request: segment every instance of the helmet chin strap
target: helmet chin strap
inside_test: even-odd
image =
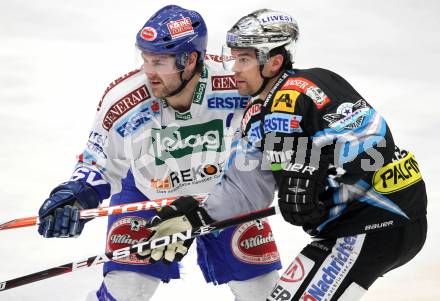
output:
[[[179,72],[179,76],[181,81],[181,84],[176,89],[172,91],[167,95],[164,97],[171,97],[176,95],[180,93],[185,87],[188,83],[188,82],[192,80],[196,73],[196,69],[195,67],[193,71],[191,74],[190,78],[186,80],[184,79],[183,78],[183,74],[184,70],[183,70]]]
[[[254,97],[260,94],[266,87],[270,80],[278,76],[281,72],[282,71],[280,67],[280,69],[274,76],[270,77],[268,77],[264,76],[262,72],[264,68],[264,65],[260,65],[259,69],[260,73],[260,75],[263,79],[263,81],[260,87],[255,93],[251,94],[252,97]]]

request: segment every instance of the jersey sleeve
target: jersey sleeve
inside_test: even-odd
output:
[[[77,180],[82,181],[95,188],[102,200],[121,190],[121,179],[125,177],[130,167],[131,162],[135,160],[134,156],[140,152],[133,149],[133,135],[128,135],[135,131],[140,126],[139,122],[147,118],[151,118],[153,106],[154,105],[145,101],[151,96],[146,86],[134,78],[138,72],[132,72],[112,83],[105,92],[103,98],[99,104],[97,113],[85,147],[81,154],[78,157],[78,162],[72,175],[71,180]]]
[[[223,175],[221,179],[213,188],[206,204],[207,211],[214,220],[221,220],[233,217],[244,213],[266,208],[271,204],[274,198],[275,184],[275,180],[270,169],[267,161],[263,156],[261,150],[255,147],[249,142],[248,137],[243,135],[241,130],[237,130],[234,137],[229,158]]]
[[[103,119],[102,113],[98,112],[88,138],[86,146],[82,152],[78,157],[78,161],[72,175],[71,180],[78,180],[86,183],[94,188],[98,193],[102,200],[107,199],[111,194],[121,190],[121,179],[126,175],[130,165],[129,161],[120,150],[120,139],[116,136],[114,131],[108,131],[104,128],[102,123]]]
[[[284,80],[265,107],[264,125],[262,131],[265,136],[272,135],[281,143],[276,144],[274,149],[266,140],[265,146],[277,163],[282,163],[283,159],[289,162],[288,168],[300,168],[304,164],[309,164],[317,168],[328,170],[331,167],[339,168],[344,171],[344,180],[351,182],[364,178],[370,178],[374,172],[385,164],[391,161],[394,150],[394,142],[388,127],[384,119],[345,79],[330,71],[322,69],[311,69],[293,75]],[[279,169],[280,165],[275,165],[275,171]]]

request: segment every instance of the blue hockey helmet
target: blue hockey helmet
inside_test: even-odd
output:
[[[176,64],[179,69],[184,69],[188,55],[196,50],[199,54],[198,62],[203,63],[207,47],[207,27],[201,15],[197,11],[188,10],[176,5],[169,5],[162,8],[151,17],[137,34],[136,39],[136,45],[139,50],[143,52],[158,54],[168,54],[175,55],[176,59]]]

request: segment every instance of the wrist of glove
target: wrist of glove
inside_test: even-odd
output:
[[[283,218],[288,222],[294,225],[300,226],[317,223],[325,217],[327,213],[326,205],[323,198],[324,182],[325,175],[316,169],[310,168],[305,172],[295,171],[284,171],[279,182],[278,202]]]
[[[153,232],[149,239],[149,241],[169,235],[212,223],[213,221],[204,209],[199,206],[199,202],[191,196],[185,196],[179,198],[168,207],[162,208],[150,221],[147,227],[152,227]],[[166,264],[170,264],[173,262],[179,262],[187,253],[194,239],[188,239],[190,240],[181,241],[165,246],[142,252],[138,254],[141,258],[150,258],[150,262],[162,261]]]
[[[101,200],[98,194],[93,188],[82,182],[78,181],[70,181],[57,186],[50,194],[49,198],[45,200],[39,210],[39,217],[40,223],[38,229],[39,234],[47,238],[56,237],[75,237],[80,235],[83,229],[85,224],[88,220],[80,220],[80,210],[95,208],[99,206]]]

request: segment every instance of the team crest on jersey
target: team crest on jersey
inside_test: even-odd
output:
[[[271,108],[271,112],[279,112],[294,113],[295,104],[297,99],[300,94],[298,91],[278,91],[275,95]]]
[[[120,248],[129,247],[147,241],[153,231],[145,227],[147,220],[141,217],[135,216],[127,216],[119,219],[114,222],[108,232],[106,247],[106,252],[111,252]],[[137,265],[138,264],[149,264],[149,259],[141,259],[136,256],[136,254],[130,254],[130,256],[112,261],[120,263]]]
[[[237,259],[243,262],[253,264],[266,264],[273,263],[279,260],[280,258],[270,226],[266,219],[262,219],[245,223],[237,227],[234,232],[231,241],[231,246],[232,252]]]
[[[338,132],[339,132],[345,129],[350,130],[357,128],[361,126],[363,122],[365,117],[370,113],[370,109],[367,105],[365,100],[361,99],[354,103],[343,103],[337,108],[336,113],[327,114],[323,116],[323,119],[329,122],[329,127]]]
[[[189,17],[185,17],[174,21],[171,21],[166,24],[172,39],[174,39],[191,34],[195,33],[194,32],[191,19]]]

